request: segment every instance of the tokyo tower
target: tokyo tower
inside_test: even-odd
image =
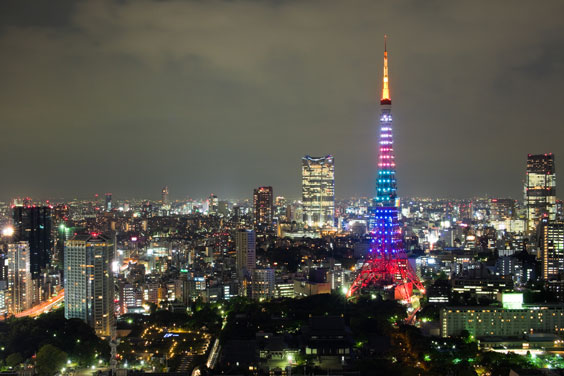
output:
[[[391,107],[391,98],[389,88],[388,63],[387,49],[385,42],[382,95],[380,100],[381,108],[377,180],[376,185],[376,194],[371,212],[371,244],[367,258],[347,294],[348,297],[378,290],[393,295],[394,299],[410,303],[414,287],[424,294],[424,287],[408,262],[402,243],[402,234],[398,219],[399,201],[397,195],[396,172],[396,166],[394,158]]]

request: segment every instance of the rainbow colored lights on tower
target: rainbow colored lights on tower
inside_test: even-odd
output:
[[[379,140],[378,169],[376,185],[376,194],[374,198],[372,218],[374,241],[374,245],[371,251],[384,254],[391,253],[397,253],[402,246],[401,237],[401,233],[398,220],[398,211],[399,201],[397,197],[396,168],[393,144],[393,140],[391,106],[391,99],[389,89],[388,61],[386,40],[385,38],[384,59],[383,80],[382,84],[381,111],[379,122],[380,128]]]
[[[391,99],[389,87],[388,60],[386,41],[385,40],[382,96],[380,101],[381,109],[379,124],[378,159],[376,187],[376,194],[374,198],[370,221],[372,242],[369,252],[363,265],[347,294],[348,297],[362,293],[366,289],[372,289],[389,292],[393,291],[393,299],[410,302],[414,287],[424,294],[424,288],[417,276],[409,265],[406,255],[403,249],[401,228],[398,217],[399,203],[397,195],[396,168],[393,144],[393,136],[391,106]]]

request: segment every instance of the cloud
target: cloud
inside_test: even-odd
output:
[[[335,154],[338,195],[372,195],[375,172],[374,153],[383,34],[389,34],[390,66],[400,195],[467,196],[482,194],[519,197],[527,152],[551,152],[563,156],[561,89],[564,79],[562,2],[546,1],[541,6],[527,2],[481,2],[403,1],[390,3],[369,1],[101,1],[64,2],[53,10],[40,1],[38,7],[7,4],[0,19],[0,118],[6,175],[10,177],[0,190],[5,198],[21,194],[56,197],[113,191],[116,198],[127,196],[158,197],[160,187],[168,183],[173,197],[205,196],[212,191],[224,197],[248,197],[256,185],[273,185],[276,194],[299,197],[300,159],[303,155]]]

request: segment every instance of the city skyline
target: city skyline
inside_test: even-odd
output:
[[[564,3],[552,0],[537,4],[519,0],[509,3],[489,2],[293,0],[6,0],[0,3],[0,112],[3,183],[0,187],[0,373],[43,376],[262,375],[509,375],[564,374],[564,200],[558,200],[557,157],[564,155],[561,92],[564,81]]]
[[[560,141],[564,135],[559,89],[564,81],[562,67],[562,3],[546,1],[541,8],[527,2],[504,4],[421,4],[406,2],[388,6],[362,1],[355,7],[339,2],[228,2],[141,2],[129,3],[68,1],[56,4],[6,1],[0,5],[0,53],[7,58],[0,63],[4,94],[0,103],[0,122],[6,128],[3,152],[6,178],[0,196],[65,197],[111,192],[117,197],[154,197],[163,184],[171,187],[171,197],[207,197],[211,191],[221,197],[250,197],[255,186],[270,185],[283,196],[300,197],[300,158],[304,155],[335,155],[336,197],[372,196],[376,171],[374,149],[380,76],[379,65],[383,34],[388,34],[394,97],[400,104],[396,106],[399,196],[468,197],[480,195],[521,198],[527,154],[549,153],[564,155]],[[104,180],[68,179],[69,172],[104,173]],[[536,137],[528,137],[533,123]]]

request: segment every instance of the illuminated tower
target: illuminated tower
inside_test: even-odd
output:
[[[396,166],[394,157],[391,106],[391,98],[389,88],[388,61],[387,50],[385,45],[384,57],[383,84],[381,102],[380,128],[378,162],[378,169],[376,185],[376,192],[371,213],[371,226],[372,244],[366,260],[348,293],[348,297],[360,293],[364,290],[382,290],[393,292],[395,300],[411,301],[413,286],[423,292],[423,286],[409,265],[403,248],[401,230],[398,219],[399,201],[397,197]]]

